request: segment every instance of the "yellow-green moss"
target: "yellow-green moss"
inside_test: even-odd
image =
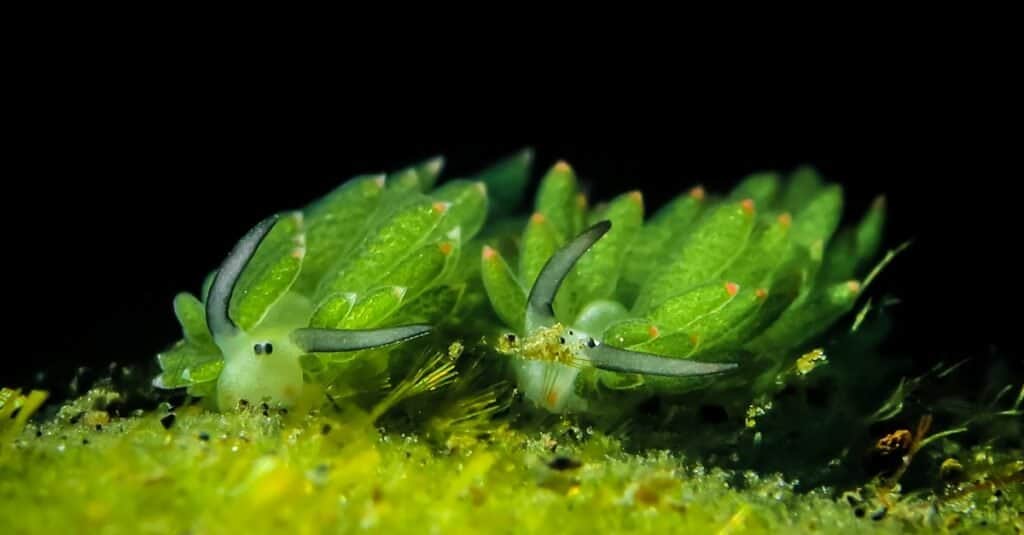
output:
[[[224,414],[211,413],[194,406],[180,407],[172,418],[165,409],[104,422],[84,416],[96,399],[84,398],[42,425],[29,424],[0,457],[0,533],[324,533],[368,531],[390,533],[608,533],[630,531],[654,533],[849,533],[930,532],[948,527],[972,531],[1011,532],[1024,528],[1020,485],[1005,487],[997,499],[991,487],[945,503],[918,497],[895,500],[880,520],[874,499],[837,498],[835,488],[795,493],[795,483],[778,476],[709,468],[667,451],[628,452],[615,437],[561,421],[546,432],[526,433],[501,425],[485,436],[453,435],[442,442],[380,429],[356,408],[330,414],[289,414],[257,407]]]

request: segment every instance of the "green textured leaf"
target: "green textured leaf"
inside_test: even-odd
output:
[[[736,201],[741,201],[748,198],[753,200],[756,206],[762,210],[767,210],[771,208],[779,192],[780,188],[779,178],[778,173],[764,172],[749,175],[735,187],[731,193],[731,198]]]
[[[445,161],[442,156],[436,156],[418,164],[414,168],[417,174],[422,192],[428,192],[434,187],[443,169]]]
[[[183,387],[193,383],[185,377],[186,370],[214,361],[223,361],[219,351],[211,354],[209,348],[202,348],[184,341],[180,341],[171,348],[157,355],[157,360],[162,372],[154,382],[155,386],[166,389]]]
[[[440,278],[454,249],[452,242],[429,243],[415,251],[401,262],[393,271],[383,278],[390,284],[408,289],[409,298],[419,294]]]
[[[621,302],[631,303],[635,300],[640,288],[654,273],[659,262],[673,256],[673,252],[679,250],[689,234],[691,227],[705,207],[705,194],[703,188],[693,188],[688,194],[678,196],[655,213],[639,231],[625,259],[618,290]]]
[[[815,292],[808,299],[789,308],[763,333],[751,342],[749,346],[756,351],[765,351],[798,346],[804,342],[820,334],[840,317],[851,309],[859,294],[860,286],[855,280],[830,285]]]
[[[519,279],[526,288],[532,287],[544,265],[559,247],[560,243],[557,234],[546,216],[538,212],[531,216],[524,232],[521,246],[519,262]]]
[[[643,200],[640,192],[631,192],[619,196],[609,204],[603,216],[612,223],[612,228],[579,259],[573,271],[573,276],[568,279],[563,286],[562,292],[568,292],[571,308],[564,311],[567,315],[574,316],[582,306],[592,301],[613,297],[624,260],[642,224],[643,218]]]
[[[406,288],[395,286],[384,286],[370,291],[364,295],[360,296],[348,314],[333,328],[342,329],[367,329],[381,326],[382,322],[394,313],[403,303],[406,293]]]
[[[801,292],[802,274],[800,270],[784,266],[774,278],[771,285],[766,289],[767,296],[763,305],[756,310],[754,314],[742,328],[744,332],[740,343],[745,343],[755,338],[776,321],[783,313],[789,307],[795,302]]]
[[[340,324],[349,313],[357,300],[358,296],[354,293],[348,292],[340,292],[331,295],[323,299],[312,315],[310,322],[310,327],[319,328],[335,328],[335,326]]]
[[[535,206],[535,212],[542,214],[549,222],[558,239],[559,245],[574,237],[573,233],[576,217],[578,198],[578,186],[575,174],[571,167],[565,162],[558,162],[547,173],[543,178],[540,184]]]
[[[508,326],[517,332],[523,332],[524,313],[526,306],[527,293],[499,252],[495,249],[484,246],[481,257],[481,272],[482,280],[492,307],[502,321]]]
[[[856,228],[856,252],[859,267],[872,260],[878,253],[881,247],[886,216],[885,197],[877,197]]]
[[[730,282],[716,282],[699,286],[691,290],[665,301],[647,314],[647,318],[659,327],[664,334],[669,334],[681,331],[690,332],[695,326],[700,325],[711,316],[718,314],[732,301],[739,292],[739,286]]]
[[[665,268],[655,275],[642,287],[634,308],[634,312],[646,312],[673,296],[679,295],[696,286],[717,279],[742,252],[747,245],[754,223],[754,207],[746,201],[721,205],[698,225],[678,256]]]
[[[707,354],[728,344],[733,344],[743,336],[733,331],[739,326],[743,325],[747,320],[751,319],[766,299],[768,295],[762,290],[752,287],[740,287],[738,292],[724,306],[712,313],[700,317],[687,326],[685,330],[696,342],[695,355],[702,354]]]
[[[822,189],[801,208],[793,213],[793,224],[791,234],[794,243],[808,248],[817,241],[827,243],[839,224],[842,215],[843,199],[842,188],[837,185],[832,185]]]
[[[415,201],[407,204],[391,214],[380,227],[368,233],[361,243],[355,247],[347,261],[337,267],[334,274],[325,279],[318,291],[319,296],[339,292],[352,292],[361,293],[382,281],[382,277],[396,267],[409,253],[424,244],[443,218],[448,207],[446,203],[431,200],[419,195]]]
[[[659,334],[659,329],[649,319],[635,319],[627,319],[612,323],[602,334],[601,338],[603,342],[617,347],[626,348],[631,348],[644,343],[648,342]]]
[[[819,174],[813,167],[804,166],[797,169],[790,175],[788,183],[780,203],[780,209],[795,214],[820,193],[823,183]]]
[[[523,196],[529,177],[529,173],[533,156],[532,150],[525,149],[476,174],[474,178],[482,182],[486,185],[489,196],[493,202],[490,211],[493,217],[505,216],[515,211],[521,205]]]
[[[832,283],[856,277],[878,253],[881,246],[886,215],[884,197],[877,197],[855,227],[842,229],[836,237],[829,243],[820,277],[823,282]]]
[[[435,237],[442,237],[450,233],[453,229],[459,228],[462,239],[468,240],[477,234],[486,220],[488,207],[487,190],[483,182],[473,182],[466,180],[454,180],[447,183],[435,190],[431,197],[437,200],[450,203],[442,221],[434,233]]]
[[[790,254],[790,240],[791,220],[788,214],[783,214],[766,224],[762,223],[757,225],[746,248],[737,260],[733,262],[726,271],[727,278],[738,283],[743,287],[765,286],[770,280],[771,275],[783,264]]]
[[[183,379],[192,384],[208,382],[217,380],[224,365],[224,359],[215,359],[204,362],[197,363],[186,368],[182,375]]]
[[[280,218],[250,261],[240,278],[231,299],[230,315],[243,330],[249,330],[260,322],[271,306],[289,290],[300,272],[306,252],[303,230],[303,215],[297,211]]]
[[[193,295],[187,292],[182,292],[175,296],[173,304],[175,314],[181,326],[185,340],[198,346],[215,347],[214,341],[205,321],[205,309],[202,303]]]
[[[217,383],[216,381],[208,381],[210,382],[195,383],[188,386],[187,391],[188,395],[195,397],[212,399],[216,393]]]
[[[696,336],[685,332],[677,332],[675,333],[659,336],[652,339],[645,343],[635,345],[629,349],[660,355],[676,357],[690,357],[696,350],[698,346],[698,340]]]
[[[385,182],[383,175],[357,177],[346,182],[324,197],[310,205],[305,211],[306,244],[307,252],[299,277],[294,286],[294,290],[311,297],[325,274],[334,266],[362,239],[368,228],[367,223],[378,207]]]
[[[407,303],[402,305],[400,310],[395,316],[395,324],[418,323],[436,324],[451,316],[459,305],[465,293],[466,288],[464,284],[433,287]]]

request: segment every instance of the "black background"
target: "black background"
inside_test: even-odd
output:
[[[272,212],[302,206],[354,174],[392,170],[439,153],[447,156],[446,177],[469,174],[526,145],[536,148],[534,180],[559,158],[570,162],[598,200],[632,189],[643,189],[649,211],[695,184],[723,191],[754,170],[784,170],[809,162],[846,188],[848,218],[862,212],[877,193],[887,195],[890,215],[886,246],[914,238],[914,245],[885,272],[876,289],[903,299],[893,311],[898,327],[888,346],[895,352],[911,356],[921,369],[938,360],[987,359],[995,352],[1019,363],[1017,328],[1021,295],[1015,252],[1020,250],[1019,199],[1013,191],[1020,170],[1007,164],[1018,149],[1007,139],[967,118],[921,110],[911,117],[896,109],[864,115],[813,109],[799,117],[785,110],[773,117],[735,117],[710,113],[699,122],[687,109],[671,114],[657,106],[612,118],[598,106],[578,116],[550,115],[542,119],[517,121],[513,132],[504,119],[480,114],[492,127],[455,126],[442,116],[381,118],[365,110],[328,118],[306,116],[270,121],[256,107],[224,117],[216,105],[165,107],[163,102],[105,99],[73,103],[63,111],[29,118],[15,145],[5,181],[5,344],[0,371],[3,385],[60,388],[80,365],[99,369],[111,362],[152,364],[153,355],[179,336],[170,301],[178,290],[198,291],[203,277],[252,224]],[[354,115],[377,123],[373,130],[354,123]]]

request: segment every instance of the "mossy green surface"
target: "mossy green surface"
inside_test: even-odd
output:
[[[919,533],[950,532],[1019,533],[1024,526],[1021,484],[990,484],[947,500],[928,493],[905,497],[891,494],[883,502],[866,487],[856,495],[828,487],[797,491],[797,482],[777,474],[717,468],[666,449],[632,449],[622,433],[596,431],[564,419],[549,420],[543,432],[498,424],[485,434],[431,433],[429,425],[413,433],[371,424],[371,416],[354,408],[294,415],[256,406],[229,413],[213,413],[194,405],[177,408],[173,415],[165,408],[124,418],[111,417],[103,410],[90,410],[117,396],[99,390],[62,408],[55,418],[38,426],[31,424],[0,451],[0,530],[4,533],[426,533],[676,533]],[[996,462],[980,449],[964,463],[973,474],[985,469],[990,481],[1021,473],[1021,462]]]

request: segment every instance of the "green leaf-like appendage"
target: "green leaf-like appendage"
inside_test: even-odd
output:
[[[572,276],[566,281],[561,291],[568,304],[568,309],[563,312],[569,317],[575,316],[584,305],[593,301],[609,298],[614,295],[617,283],[630,247],[642,224],[643,218],[643,201],[640,192],[631,192],[620,196],[610,202],[602,217],[612,223],[611,229],[577,262]]]
[[[579,194],[575,176],[569,165],[560,162],[542,178],[533,216],[525,223],[518,251],[498,252],[496,240],[482,254],[481,277],[494,310],[505,324],[525,338],[514,367],[526,397],[554,412],[586,404],[565,399],[567,385],[575,381],[573,395],[602,397],[610,391],[684,392],[722,379],[659,376],[655,373],[704,367],[643,362],[642,353],[707,362],[707,370],[726,372],[734,361],[743,372],[722,384],[735,386],[761,372],[755,384],[772,384],[770,374],[852,308],[861,289],[855,279],[880,247],[884,212],[879,201],[854,228],[837,233],[843,205],[841,187],[824,183],[813,168],[800,168],[783,181],[774,173],[751,174],[720,201],[709,200],[700,186],[674,199],[644,223],[638,194],[628,194],[589,210]],[[565,254],[565,244],[579,240],[582,225],[610,219],[610,230],[578,257],[554,296],[555,319],[544,315],[524,333],[522,309],[547,261]],[[546,364],[548,359],[569,363],[573,371]],[[518,270],[513,272],[503,259],[518,256]],[[554,280],[546,276],[543,287],[549,296]],[[651,377],[626,371],[647,370]],[[747,358],[756,359],[758,364],[746,367]],[[578,364],[589,360],[596,370]],[[608,360],[625,359],[620,365]]]
[[[249,263],[238,282],[232,297],[229,315],[243,330],[247,330],[258,324],[273,304],[289,290],[299,274],[306,253],[303,229],[303,217],[299,212],[295,212],[285,217],[280,218]]]
[[[680,294],[695,286],[719,277],[742,252],[746,246],[754,224],[754,207],[752,201],[728,203],[720,206],[696,228],[679,255],[649,281],[641,290],[633,310],[641,314],[673,296]]]
[[[370,288],[409,254],[423,244],[433,233],[441,221],[448,208],[448,204],[423,197],[396,210],[377,230],[367,234],[362,243],[355,247],[349,260],[338,267],[335,273],[328,275],[321,284],[318,294],[323,295],[339,292],[353,292],[360,293]]]
[[[575,173],[569,165],[563,162],[559,162],[549,170],[542,180],[539,189],[535,206],[535,212],[543,215],[548,222],[558,238],[558,245],[564,244],[580,230],[576,228],[578,221],[579,191]]]
[[[481,276],[492,305],[499,318],[507,325],[519,332],[523,330],[524,313],[526,308],[527,293],[508,265],[497,250],[490,247],[485,246],[482,252],[482,259]]]
[[[312,295],[323,277],[362,239],[367,230],[366,222],[376,212],[385,184],[385,175],[374,175],[357,177],[346,182],[305,210],[306,244],[307,252],[295,289],[305,295]]]
[[[185,341],[198,347],[210,348],[212,354],[217,351],[211,334],[206,323],[204,306],[196,297],[189,293],[183,292],[175,296],[173,305],[176,316],[182,328]]]
[[[438,201],[448,203],[448,207],[442,222],[435,231],[435,237],[443,237],[449,235],[454,229],[459,229],[460,233],[469,236],[477,235],[487,217],[488,206],[486,185],[482,182],[473,182],[465,180],[454,180],[439,187],[431,196]]]
[[[491,200],[491,217],[498,217],[508,215],[520,206],[529,176],[533,155],[532,150],[526,149],[476,174],[474,178],[485,184]]]

